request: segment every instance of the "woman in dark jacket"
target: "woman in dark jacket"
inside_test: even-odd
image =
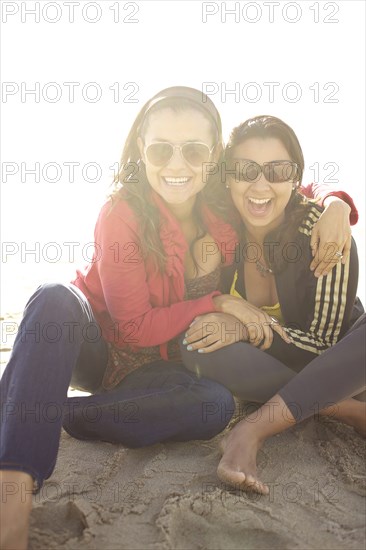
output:
[[[321,215],[321,209],[305,200],[299,191],[304,165],[301,147],[292,129],[281,120],[270,116],[259,116],[244,123],[233,131],[226,153],[227,186],[242,221],[241,240],[235,251],[235,261],[226,274],[226,289],[232,296],[220,296],[222,313],[213,313],[198,317],[188,330],[182,345],[184,364],[196,374],[211,378],[223,384],[239,398],[266,404],[257,412],[262,421],[253,423],[252,417],[239,423],[224,441],[224,455],[217,470],[221,479],[231,484],[265,493],[268,489],[256,476],[255,455],[264,438],[310,416],[316,410],[329,415],[328,403],[338,403],[332,415],[365,433],[366,404],[352,397],[364,390],[365,338],[365,316],[356,295],[358,276],[357,248],[352,240],[351,252],[346,262],[342,262],[342,252],[329,242],[328,258],[336,267],[324,277],[314,278],[308,268],[312,260],[311,238],[314,226]],[[263,413],[269,402],[276,407],[274,418]],[[279,330],[284,331],[288,338],[279,338]]]

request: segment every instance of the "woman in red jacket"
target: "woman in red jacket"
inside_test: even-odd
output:
[[[129,133],[123,153],[116,191],[101,211],[95,228],[95,250],[92,262],[70,285],[46,284],[39,287],[27,304],[10,360],[1,382],[2,414],[0,467],[4,483],[19,483],[27,490],[39,491],[43,481],[51,475],[55,464],[62,425],[71,434],[80,439],[97,439],[138,447],[162,441],[181,441],[212,438],[224,428],[233,414],[234,404],[231,392],[219,383],[197,376],[184,368],[180,360],[177,336],[199,315],[219,310],[218,289],[221,266],[231,262],[237,236],[231,225],[221,217],[221,180],[206,176],[205,169],[219,162],[223,148],[220,117],[213,103],[198,90],[177,87],[163,90],[143,107]],[[8,525],[3,548],[26,548],[30,498],[21,501],[20,494],[8,495],[2,523]],[[348,206],[336,201],[320,221],[320,240],[337,240],[346,254],[349,241]],[[92,393],[90,397],[66,399],[69,384]],[[205,414],[204,405],[223,407],[227,413]],[[344,223],[345,231],[339,226],[334,230],[334,215]],[[277,325],[273,330],[286,340],[286,333]],[[316,261],[319,270],[329,268]]]

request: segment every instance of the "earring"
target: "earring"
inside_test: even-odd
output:
[[[230,188],[228,184],[225,185],[225,186],[228,190]]]

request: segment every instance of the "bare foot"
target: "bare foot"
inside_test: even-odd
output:
[[[26,550],[28,543],[28,537],[29,517],[31,510],[32,499],[33,479],[29,474],[20,471],[0,470],[1,498],[0,521],[1,532],[0,543],[1,550]]]
[[[255,426],[245,420],[241,420],[221,442],[221,448],[223,452],[223,456],[218,466],[217,473],[220,479],[238,489],[257,492],[261,494],[269,494],[269,487],[259,480],[257,476],[256,455],[261,446],[262,441],[256,434]]]

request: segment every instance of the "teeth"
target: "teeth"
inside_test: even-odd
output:
[[[249,201],[254,203],[257,204],[266,204],[270,202],[272,200],[270,199],[258,199],[249,197]]]
[[[176,178],[172,177],[165,177],[164,179],[167,184],[170,185],[174,185],[178,186],[183,185],[188,182],[190,178],[188,177],[180,177]]]

